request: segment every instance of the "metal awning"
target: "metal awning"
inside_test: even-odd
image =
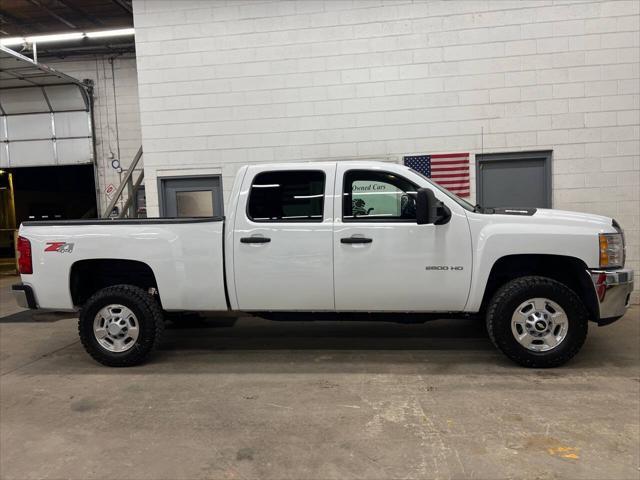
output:
[[[79,80],[56,70],[43,64],[35,62],[31,59],[6,47],[0,45],[0,90],[8,88],[42,86],[66,84],[74,84],[86,89],[89,87]]]

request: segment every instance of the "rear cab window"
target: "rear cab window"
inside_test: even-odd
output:
[[[323,215],[325,188],[325,172],[315,170],[299,170],[297,171],[272,171],[259,173],[254,178],[252,183],[247,206],[247,217],[254,222],[323,222]]]

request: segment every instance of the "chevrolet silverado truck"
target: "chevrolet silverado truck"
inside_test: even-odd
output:
[[[526,367],[552,367],[562,365],[578,352],[586,339],[589,320],[603,326],[624,316],[633,288],[633,272],[625,267],[625,242],[622,228],[612,218],[582,213],[536,208],[484,208],[470,204],[419,173],[399,164],[343,161],[336,162],[265,164],[240,167],[229,197],[226,218],[175,218],[23,222],[18,237],[20,284],[12,287],[20,306],[68,311],[79,310],[79,335],[86,350],[96,361],[109,366],[132,366],[143,362],[160,342],[167,316],[175,312],[252,312],[272,319],[295,318],[311,312],[315,318],[374,319],[412,322],[438,318],[472,316],[485,320],[492,343],[512,360]]]

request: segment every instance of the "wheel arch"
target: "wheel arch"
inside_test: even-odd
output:
[[[570,256],[546,254],[514,254],[501,257],[494,262],[486,283],[481,305],[481,312],[485,312],[488,303],[499,288],[509,281],[523,276],[534,275],[551,278],[565,285],[576,293],[582,301],[592,320],[597,320],[599,316],[599,306],[595,290],[587,270],[587,266],[582,259]]]
[[[72,264],[70,271],[70,278],[69,283],[71,298],[74,306],[82,306],[90,296],[99,290],[115,285],[126,284],[136,286],[146,290],[153,288],[157,291],[158,287],[155,274],[149,265],[141,261],[126,259],[105,258],[97,259],[80,260]]]

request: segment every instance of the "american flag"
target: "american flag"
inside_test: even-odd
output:
[[[438,154],[430,155],[404,156],[404,164],[409,167],[421,173],[458,196],[464,197],[468,197],[470,193],[469,162],[469,153],[453,153],[449,154]]]

